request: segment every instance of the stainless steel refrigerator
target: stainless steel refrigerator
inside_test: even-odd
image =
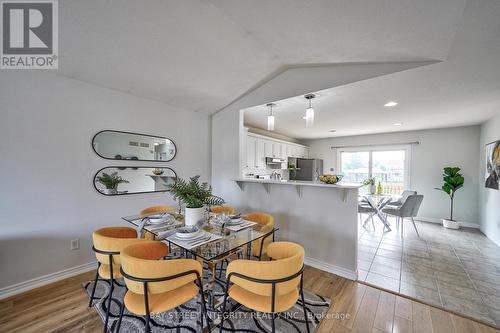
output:
[[[323,159],[308,159],[296,158],[296,170],[290,172],[290,180],[314,181],[318,180],[319,176],[323,174]]]

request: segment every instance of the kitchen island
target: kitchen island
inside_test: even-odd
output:
[[[241,205],[247,211],[264,211],[273,214],[280,229],[277,239],[282,240],[296,242],[304,246],[306,253],[306,264],[353,280],[357,278],[357,242],[358,234],[357,211],[359,185],[340,183],[334,185],[311,181],[266,180],[253,178],[237,178],[233,180],[240,189]]]

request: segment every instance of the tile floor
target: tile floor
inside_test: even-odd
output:
[[[367,224],[368,231],[360,227],[359,240],[358,261],[359,280],[386,289],[415,298],[429,304],[438,306],[500,327],[500,248],[476,229],[464,228],[457,230],[444,229],[441,225],[416,221],[420,236],[417,236],[410,221],[404,221],[404,238],[395,226],[396,222],[390,219],[394,231],[383,233],[382,223],[375,219],[375,232],[371,227],[371,223]]]

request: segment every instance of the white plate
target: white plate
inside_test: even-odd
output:
[[[161,224],[169,221],[171,217],[171,216],[167,214],[168,215],[162,216],[157,216],[159,215],[153,216],[148,217],[148,223],[151,224]]]
[[[175,234],[177,238],[182,239],[190,239],[194,238],[198,236],[202,233],[202,230],[196,228],[196,231],[188,232],[191,229],[193,229],[193,227],[182,227]]]
[[[237,218],[239,219],[231,219],[225,224],[228,225],[233,226],[238,225],[242,223],[243,223],[243,219],[241,218]]]
[[[174,234],[173,237],[174,239],[182,241],[186,241],[190,242],[195,241],[199,239],[201,239],[206,236],[206,232],[200,230],[194,235],[190,235],[190,237],[179,237],[178,234]]]

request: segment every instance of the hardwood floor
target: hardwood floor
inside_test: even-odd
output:
[[[355,282],[347,280],[313,268],[307,267],[305,271],[304,285],[305,289],[332,299],[333,304],[318,330],[319,333],[356,332],[367,333],[391,332],[438,333],[487,333],[500,332],[492,328],[450,313]],[[0,332],[21,332],[25,333],[36,332],[98,332],[102,330],[103,324],[96,312],[88,306],[88,298],[81,286],[81,283],[92,279],[94,272],[89,272],[0,301]]]

